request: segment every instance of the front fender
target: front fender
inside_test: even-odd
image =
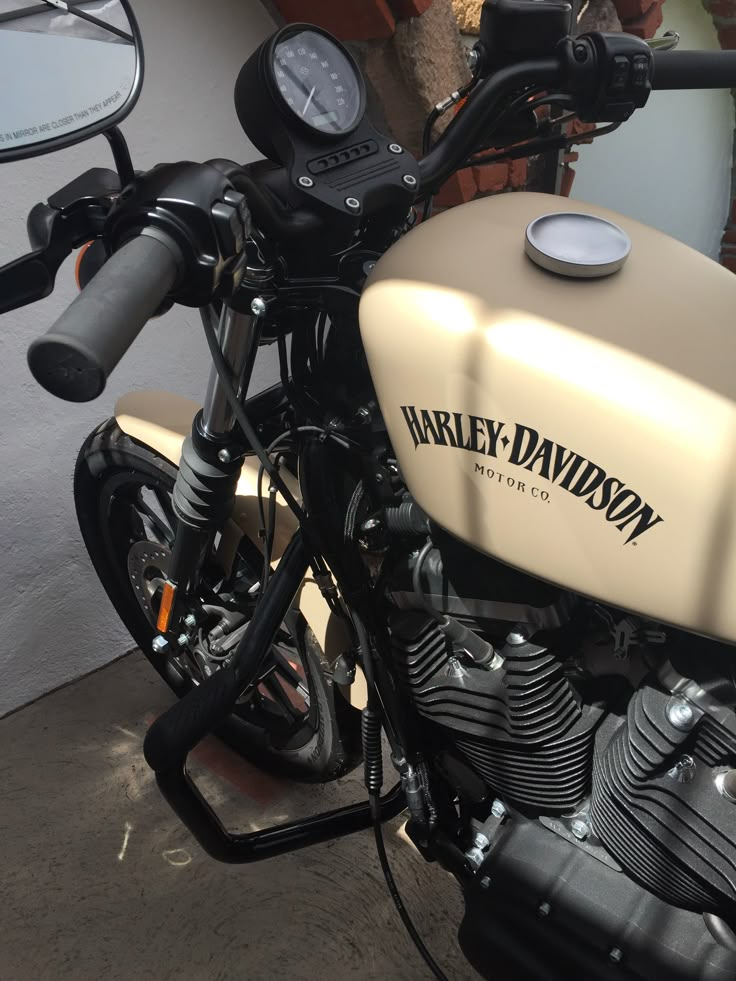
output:
[[[198,403],[175,394],[162,391],[134,391],[121,397],[115,407],[115,418],[119,428],[129,436],[147,446],[178,467],[184,440],[191,432],[193,419],[201,407]],[[258,461],[254,456],[245,459],[237,487],[235,504],[230,522],[223,532],[218,554],[225,567],[230,564],[243,534],[261,551],[261,541],[258,534],[260,523],[257,496]],[[322,648],[330,665],[350,644],[345,624],[331,612],[314,580],[307,576],[302,585],[298,599],[300,609]],[[277,563],[298,526],[296,517],[281,498],[277,496],[277,510],[272,562]],[[365,700],[364,686],[358,678],[346,694],[354,707],[362,707]],[[296,496],[300,495],[297,481],[288,474],[282,474]]]

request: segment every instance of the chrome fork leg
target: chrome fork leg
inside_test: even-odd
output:
[[[227,306],[223,306],[218,327],[218,340],[226,362],[230,367],[233,380],[239,398],[243,398],[251,375],[257,346],[254,342],[256,338],[258,317],[238,312]],[[214,441],[221,440],[232,432],[235,421],[215,366],[211,371],[202,414],[202,433]],[[214,312],[211,307],[201,309],[201,317],[212,322]]]

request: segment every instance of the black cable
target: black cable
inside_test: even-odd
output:
[[[531,98],[535,89],[526,89],[509,104],[492,124],[487,136],[487,139],[515,109]],[[437,118],[441,113],[435,108],[426,121],[423,137],[423,157],[429,152],[431,131]],[[430,193],[425,200],[422,218],[424,222],[431,216],[434,194]],[[466,91],[470,91],[474,83],[472,79]],[[541,97],[530,107],[532,108],[538,104]]]
[[[355,530],[358,512],[361,504],[366,495],[365,482],[361,479],[357,484],[354,490],[347,508],[343,532],[343,539],[344,543],[349,545],[353,543],[355,536]]]
[[[588,142],[611,133],[620,127],[622,123],[616,122],[587,133],[582,133],[572,137],[566,136],[560,136],[533,141],[514,147],[502,152],[469,159],[460,169],[478,166],[490,165],[503,160],[511,160],[534,155],[551,150],[561,150],[568,149],[574,145]]]
[[[444,112],[452,106],[457,104],[471,92],[479,79],[477,75],[473,74],[469,82],[458,90],[457,94],[457,98],[443,109],[439,109],[436,105],[430,112],[424,125],[422,140],[422,157],[426,156],[429,152],[431,148],[431,137],[432,131],[437,120]],[[429,194],[425,200],[422,217],[422,221],[426,221],[431,215],[434,194]]]
[[[276,488],[272,484],[269,489],[269,509],[265,540],[264,561],[263,590],[265,591],[269,580],[275,532],[276,508]]]
[[[438,981],[448,981],[447,977],[432,956],[419,934],[402,900],[391,871],[383,839],[380,815],[380,799],[376,794],[370,796],[370,805],[373,818],[376,847],[381,867],[389,892],[401,919],[411,939],[430,970]]]
[[[440,981],[449,981],[436,963],[418,933],[404,905],[392,874],[386,853],[382,833],[380,810],[380,775],[373,784],[373,774],[382,772],[381,760],[373,761],[366,758],[364,762],[366,767],[366,780],[369,787],[369,802],[373,821],[376,846],[380,863],[389,892],[405,927],[421,956],[436,978]],[[362,663],[368,690],[368,705],[363,714],[362,729],[364,746],[366,742],[366,721],[371,729],[375,720],[383,716],[383,725],[396,756],[397,751],[392,740],[391,728],[379,698],[370,642],[365,626],[357,613],[352,612],[352,619],[362,657]],[[399,747],[397,758],[404,757]],[[377,743],[373,751],[378,753],[380,748]],[[369,721],[365,716],[373,716]]]
[[[439,109],[435,106],[430,112],[425,123],[422,140],[422,155],[425,156],[430,151],[431,145],[431,136],[432,130],[437,120],[442,114]]]
[[[326,313],[323,312],[320,317],[318,324],[318,333],[317,346],[319,354],[320,364],[324,364],[324,346],[325,336],[327,317]]]
[[[277,337],[277,346],[279,361],[279,368],[280,380],[285,393],[288,393],[290,389],[290,382],[288,360],[288,355],[286,345],[286,340],[284,332],[280,331]]]

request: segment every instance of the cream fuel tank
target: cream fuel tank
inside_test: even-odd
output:
[[[543,194],[511,193],[464,204],[419,226],[390,249],[371,274],[360,305],[360,328],[381,409],[407,486],[421,507],[441,526],[475,548],[535,576],[612,605],[693,631],[736,643],[736,277],[721,266],[666,235],[604,209]],[[602,278],[571,278],[539,267],[525,252],[526,229],[534,219],[557,212],[591,214],[615,223],[630,237],[631,251],[621,269]]]

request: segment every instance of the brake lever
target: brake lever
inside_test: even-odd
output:
[[[92,168],[49,197],[47,204],[39,203],[32,208],[27,221],[27,230],[32,251],[0,268],[0,314],[13,310],[44,298],[53,291],[58,270],[72,250],[101,235],[105,220],[115,197],[120,191],[119,178],[114,171],[101,168]]]

